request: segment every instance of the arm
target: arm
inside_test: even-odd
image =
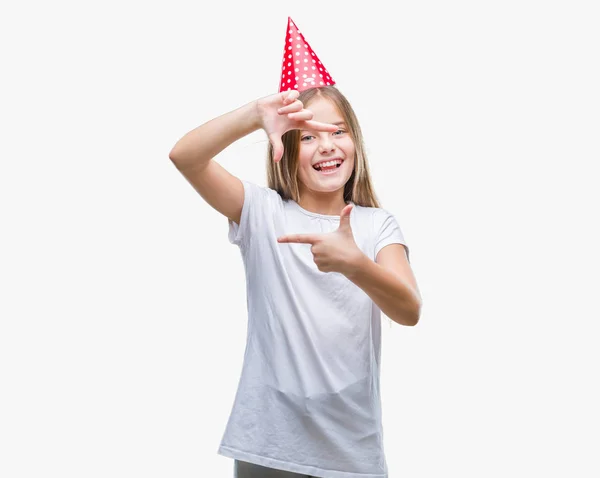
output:
[[[399,244],[390,244],[380,251],[375,262],[363,254],[358,256],[349,272],[345,273],[346,277],[367,293],[384,314],[399,324],[409,326],[413,326],[417,324],[420,316],[421,300],[413,275],[407,260],[404,247]]]
[[[271,95],[251,102],[235,110],[213,119],[189,132],[176,143],[169,154],[169,158],[203,198],[215,209],[239,225],[244,199],[244,188],[241,180],[231,174],[212,159],[233,142],[259,129],[264,129],[274,149],[274,160],[278,163],[283,153],[282,135],[292,129],[313,128],[319,131],[335,131],[339,128],[335,125],[319,123],[311,120],[313,113],[303,108],[303,103],[297,99],[300,94],[296,89]]]
[[[259,129],[260,125],[255,100],[237,109],[213,119],[189,132],[176,143],[169,154],[171,160],[180,171],[190,168],[203,169],[213,157],[217,155],[228,146],[239,139]]]
[[[322,234],[288,234],[278,237],[278,243],[304,243],[312,245],[311,250],[318,269],[323,272],[339,272],[362,289],[387,316],[401,325],[415,326],[418,321],[421,307],[421,300],[414,275],[411,269],[404,245],[392,242],[379,250],[374,262],[359,249],[353,237],[350,221],[350,212],[353,206],[347,205],[341,211],[339,228],[333,232]]]
[[[233,142],[260,128],[260,123],[255,100],[235,110],[213,119],[189,132],[177,142],[169,154],[169,158],[186,179],[210,206],[231,220],[239,224],[244,200],[244,189],[241,180],[230,173],[212,158],[218,154]]]

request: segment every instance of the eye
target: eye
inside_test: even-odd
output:
[[[338,133],[342,134],[346,132],[345,130],[341,129],[338,130],[332,133],[333,135],[337,135],[337,133]],[[311,135],[307,135],[303,137],[302,136],[301,141],[303,141],[309,138],[313,138],[315,137]]]

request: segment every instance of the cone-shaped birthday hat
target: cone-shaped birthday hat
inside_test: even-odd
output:
[[[279,85],[279,92],[295,89],[299,91],[303,91],[310,88],[330,85],[334,85],[335,81],[331,78],[328,72],[295,24],[289,16],[285,42],[281,79]]]

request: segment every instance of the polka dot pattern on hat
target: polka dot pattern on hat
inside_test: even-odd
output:
[[[286,35],[283,58],[281,79],[279,87],[279,92],[295,89],[299,91],[303,91],[309,88],[332,85],[336,84],[324,66],[321,62],[290,17],[288,17],[288,24]]]

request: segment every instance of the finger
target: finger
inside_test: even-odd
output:
[[[350,222],[350,214],[353,207],[353,204],[347,204],[342,210],[340,216],[340,222],[339,229],[351,229]]]
[[[295,120],[301,121],[310,120],[313,116],[314,115],[311,111],[307,110],[301,110],[303,111],[288,114],[288,118]]]
[[[275,163],[279,162],[282,158],[284,149],[281,138],[278,134],[274,133],[269,135],[269,139],[273,147],[273,159]]]
[[[294,101],[298,98],[299,94],[299,91],[295,90],[292,90],[288,91],[282,92],[282,100],[284,104],[288,104]]]
[[[299,243],[314,244],[319,241],[320,237],[315,235],[309,234],[293,234],[289,235],[285,235],[278,238],[278,243]]]
[[[292,103],[286,106],[281,107],[277,110],[279,114],[285,114],[293,112],[301,111],[303,108],[303,103],[298,100],[297,100]]]
[[[313,129],[319,131],[326,131],[333,132],[338,130],[339,128],[338,126],[331,124],[318,122],[316,121],[305,121],[305,125],[310,129]]]

